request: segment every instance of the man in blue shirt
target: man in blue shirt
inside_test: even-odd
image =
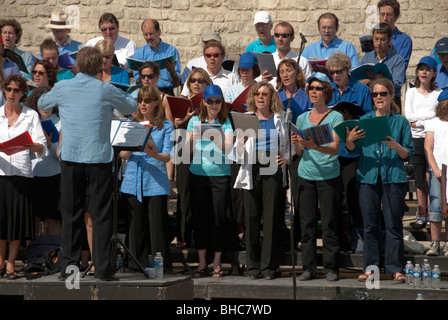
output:
[[[392,31],[389,25],[385,23],[380,23],[378,27],[374,28],[373,33],[373,38],[374,50],[365,54],[361,61],[361,64],[374,63],[372,64],[382,63],[386,64],[390,70],[395,90],[395,102],[401,109],[401,89],[406,80],[406,68],[404,59],[395,51],[390,48],[389,45],[391,38]],[[367,76],[372,80],[382,76],[383,75],[371,73]]]
[[[273,37],[271,33],[273,26],[273,22],[268,12],[264,11],[260,11],[255,14],[254,19],[254,23],[255,29],[259,38],[247,46],[245,52],[255,52],[260,53],[267,52],[274,53],[277,48]]]
[[[407,69],[411,56],[413,46],[411,37],[405,33],[401,32],[396,26],[396,22],[400,15],[400,4],[395,0],[381,0],[378,4],[380,19],[380,23],[387,23],[391,27],[392,31],[392,35],[391,42],[398,54],[402,56],[405,61],[405,68]]]
[[[103,59],[101,54],[97,49],[90,47],[85,47],[78,52],[77,59],[78,74],[72,79],[59,82],[47,93],[42,96],[38,102],[39,109],[49,110],[58,105],[61,122],[62,134],[59,150],[59,156],[61,160],[61,203],[62,225],[62,241],[63,253],[60,279],[66,279],[68,275],[66,268],[71,265],[77,266],[81,258],[82,240],[82,226],[84,222],[84,208],[87,185],[90,195],[90,203],[89,207],[93,225],[93,234],[92,257],[95,268],[95,278],[102,280],[119,280],[114,276],[115,270],[110,263],[109,259],[111,246],[112,228],[112,188],[113,184],[112,167],[113,152],[110,140],[112,114],[115,109],[124,114],[130,114],[137,111],[137,102],[133,97],[110,84],[97,79],[96,75],[101,72]]]
[[[158,80],[156,85],[159,90],[170,95],[174,95],[174,91],[173,89],[181,84],[181,72],[180,57],[178,51],[175,47],[163,42],[160,37],[161,33],[159,22],[153,19],[147,19],[142,23],[141,27],[145,41],[148,43],[136,50],[133,56],[134,59],[145,61],[156,61],[173,55],[177,59],[175,63],[171,61],[164,62],[164,68],[161,68],[159,80]],[[136,82],[139,76],[138,71],[134,71],[134,78]]]
[[[71,54],[80,50],[84,45],[80,42],[71,39],[69,34],[73,26],[68,24],[67,18],[67,14],[58,12],[53,12],[50,21],[46,26],[47,28],[51,29],[54,39],[58,47],[59,55],[61,55],[67,52]],[[76,65],[76,61],[70,57],[72,64],[67,67],[73,74],[77,73]]]
[[[440,60],[440,64],[438,66],[437,71],[436,82],[439,88],[443,89],[447,87],[448,87],[448,36],[437,41],[436,45],[435,46],[435,50],[434,50],[436,55],[439,59]]]
[[[302,54],[308,61],[312,60],[311,57],[314,57],[322,59],[328,59],[333,52],[339,51],[349,56],[351,61],[352,67],[353,69],[359,65],[359,58],[354,45],[337,37],[336,35],[339,29],[339,19],[332,13],[323,13],[318,20],[318,29],[321,36],[321,40],[310,44],[304,50]],[[313,72],[317,72],[317,70],[312,70]]]

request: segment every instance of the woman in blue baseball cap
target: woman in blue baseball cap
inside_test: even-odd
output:
[[[194,274],[195,277],[204,277],[207,273],[207,250],[214,251],[213,270],[213,277],[222,277],[221,259],[223,251],[227,249],[229,231],[230,201],[230,167],[226,156],[233,147],[233,131],[231,123],[228,117],[226,106],[221,88],[216,85],[209,85],[204,89],[203,96],[198,115],[193,116],[188,123],[186,145],[192,148],[193,158],[190,168],[190,183],[191,205],[195,246],[198,252],[199,262],[197,270]]]
[[[258,64],[258,60],[255,54],[251,52],[247,52],[241,55],[238,66],[238,74],[240,78],[241,82],[237,84],[231,86],[225,90],[224,97],[226,101],[230,103],[234,101],[246,88],[252,85],[256,82],[255,80],[260,74],[260,70]]]
[[[418,207],[416,221],[413,225],[413,229],[421,229],[425,227],[428,219],[427,205],[428,187],[426,174],[428,166],[428,163],[424,148],[425,132],[425,122],[431,119],[435,118],[435,109],[438,103],[437,99],[441,91],[437,86],[435,81],[437,72],[437,64],[434,58],[425,55],[418,63],[415,72],[416,78],[414,87],[407,90],[405,98],[405,116],[410,124],[415,151],[411,161],[414,173]],[[433,241],[431,248],[438,252],[437,243]],[[433,170],[429,170],[430,176]]]

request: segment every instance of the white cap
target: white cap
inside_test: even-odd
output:
[[[271,16],[270,16],[268,12],[264,11],[260,11],[256,13],[254,17],[254,25],[258,23],[265,23],[272,22]]]

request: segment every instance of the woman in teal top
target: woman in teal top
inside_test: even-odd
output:
[[[392,274],[395,281],[404,282],[405,278],[403,271],[405,263],[404,258],[403,227],[402,221],[405,207],[405,197],[407,190],[407,175],[405,170],[404,163],[409,161],[413,157],[414,148],[410,125],[405,117],[397,113],[399,109],[393,101],[394,95],[394,87],[391,81],[381,78],[371,82],[370,84],[375,110],[363,117],[376,117],[385,115],[389,117],[392,136],[388,136],[388,140],[365,147],[360,147],[355,141],[365,136],[364,130],[358,130],[358,126],[349,131],[347,127],[346,149],[351,152],[356,152],[361,154],[357,170],[357,180],[359,184],[359,193],[360,205],[364,226],[363,252],[364,260],[364,273],[357,278],[361,281],[365,281],[371,275],[371,271],[365,268],[373,265],[379,267],[382,253],[381,215],[384,219],[385,231],[385,256],[384,260],[385,272]]]
[[[112,82],[129,85],[130,84],[129,75],[127,71],[123,68],[117,66],[113,64],[114,50],[115,52],[114,44],[109,40],[104,39],[99,41],[95,46],[96,49],[100,51],[103,57],[102,72],[102,80],[108,82]]]
[[[338,158],[339,140],[336,134],[332,131],[334,141],[324,145],[318,145],[312,138],[305,140],[292,133],[292,141],[298,154],[303,153],[298,169],[298,194],[300,221],[302,238],[301,245],[303,267],[304,271],[298,280],[310,280],[315,277],[317,263],[316,244],[317,237],[316,233],[320,210],[320,219],[322,223],[323,255],[323,261],[324,271],[327,281],[338,281],[339,229],[340,201],[341,182],[340,177],[340,170]],[[308,81],[307,94],[314,105],[314,109],[301,115],[297,119],[296,125],[301,130],[321,124],[329,124],[331,129],[339,122],[343,121],[343,117],[339,112],[335,112],[328,108],[327,104],[331,101],[333,90],[328,78],[324,75],[318,73],[315,77],[311,77]]]
[[[222,253],[228,246],[230,208],[230,165],[226,155],[230,152],[233,145],[233,130],[228,116],[223,94],[219,86],[215,85],[209,85],[204,89],[203,96],[198,115],[191,118],[188,124],[187,131],[186,146],[192,147],[193,159],[190,168],[190,188],[195,246],[198,250],[199,264],[194,276],[201,277],[207,274],[207,263],[206,256],[207,250],[214,251],[213,272],[213,277],[222,277],[221,261]],[[215,124],[223,131],[223,135],[216,129],[206,129],[203,133],[200,127],[207,124]]]
[[[174,128],[171,122],[165,119],[159,92],[153,85],[141,88],[137,99],[138,109],[134,120],[152,127],[151,136],[155,142],[156,150],[147,144],[142,152],[121,151],[120,155],[122,159],[128,160],[124,177],[121,186],[121,192],[126,195],[129,211],[129,230],[128,234],[129,248],[143,266],[147,265],[147,259],[149,254],[155,255],[157,251],[161,252],[164,259],[164,271],[170,271],[171,267],[169,229],[167,204],[170,188],[165,164],[170,160],[170,155],[173,145],[171,134]],[[137,268],[131,264],[130,268]]]

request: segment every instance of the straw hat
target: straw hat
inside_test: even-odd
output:
[[[46,25],[47,28],[54,29],[69,29],[73,28],[73,26],[68,24],[67,19],[67,14],[65,13],[56,12],[52,12],[50,23]]]

